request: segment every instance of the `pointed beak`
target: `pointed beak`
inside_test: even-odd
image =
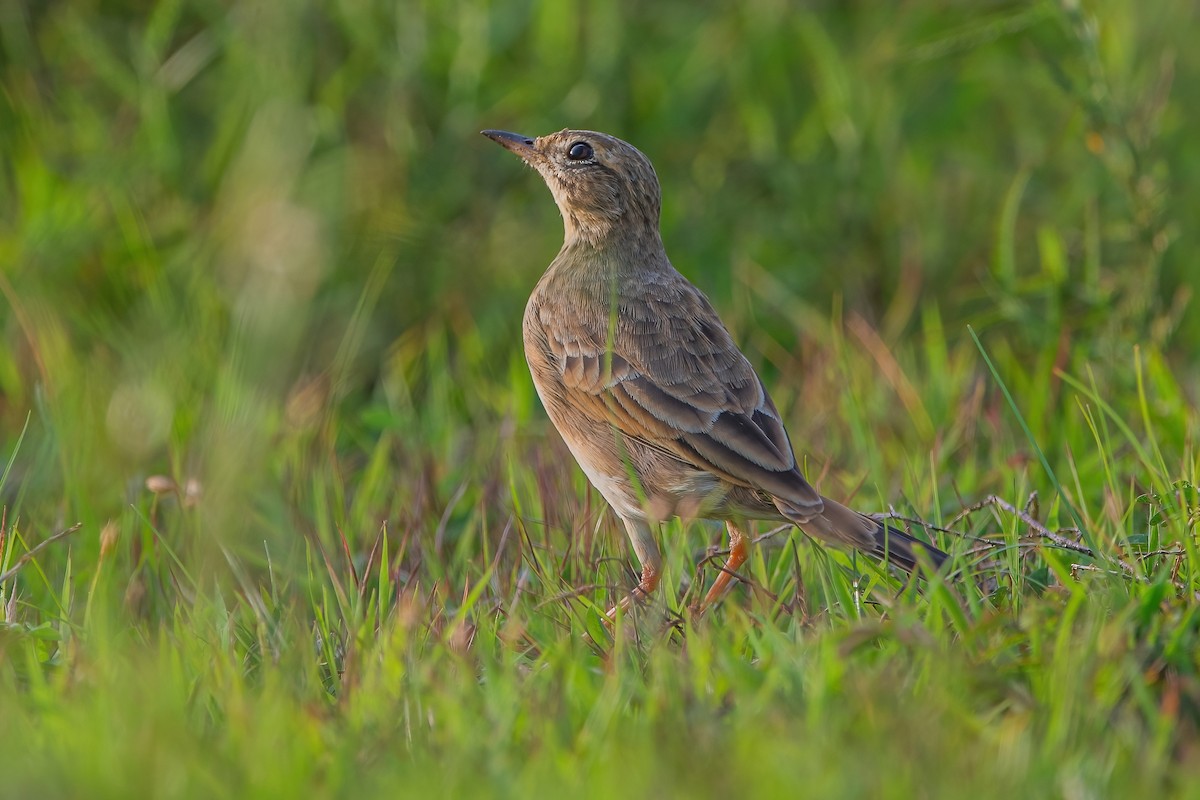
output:
[[[480,132],[485,136],[527,161],[536,153],[534,147],[535,139],[519,134],[505,131],[488,129]]]

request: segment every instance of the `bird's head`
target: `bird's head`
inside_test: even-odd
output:
[[[607,134],[581,130],[565,130],[535,138],[498,130],[484,130],[483,134],[520,157],[540,174],[550,189],[563,217],[567,242],[582,240],[598,246],[619,238],[651,236],[657,238],[661,198],[657,177],[648,158],[630,144]]]

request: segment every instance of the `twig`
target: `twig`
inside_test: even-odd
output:
[[[1184,554],[1186,551],[1180,548],[1178,549],[1161,549],[1138,554],[1137,559],[1142,560],[1156,556],[1176,556]]]
[[[589,583],[550,596],[538,603],[534,609],[540,609],[547,606],[567,600],[579,598],[590,592],[601,589],[611,592],[618,592],[622,591],[622,586],[615,584],[593,583]]]
[[[758,544],[773,538],[783,532],[788,531],[795,526],[791,523],[788,523],[778,526],[756,537],[752,541],[753,544]],[[722,552],[727,555],[728,550]]]
[[[1049,529],[1025,511],[1017,508],[1010,503],[995,495],[991,495],[964,509],[951,521],[952,525],[967,517],[971,514],[989,506],[994,506],[1016,517],[1027,525],[1036,533],[1059,547],[1094,558],[1098,557],[1092,549]],[[1136,574],[1134,567],[1119,556],[1111,556],[1112,560],[1119,565],[1129,574]]]
[[[1072,563],[1070,569],[1071,573],[1073,577],[1078,577],[1078,573],[1086,571],[1089,572],[1094,572],[1121,577],[1122,573],[1118,571],[1105,569],[1094,565]]]
[[[956,536],[961,538],[970,539],[991,545],[995,543],[983,537],[977,537],[951,528],[938,526],[921,519],[903,515],[893,509],[887,512],[867,515],[878,521],[891,520],[903,522],[926,529]]]
[[[15,575],[40,552],[54,543],[74,533],[82,528],[82,523],[77,523],[70,527],[52,535],[23,554],[10,569],[0,575],[0,583],[4,583]]]

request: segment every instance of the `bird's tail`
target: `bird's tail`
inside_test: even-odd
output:
[[[919,540],[902,531],[859,513],[827,498],[822,498],[823,506],[820,515],[804,519],[794,519],[805,531],[824,540],[856,547],[885,562],[897,565],[909,572],[914,572],[923,557],[935,569],[939,569],[948,559],[948,555],[932,545]]]
[[[919,562],[919,552],[935,570],[939,570],[948,558],[948,554],[935,547],[891,526],[876,522],[875,544],[870,553],[886,563],[896,564],[911,573],[915,571]]]

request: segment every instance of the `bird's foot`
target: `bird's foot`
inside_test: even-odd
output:
[[[746,537],[734,523],[726,521],[730,539],[729,555],[718,576],[700,604],[691,608],[693,615],[698,618],[719,601],[728,591],[731,587],[731,582],[737,578],[736,570],[747,560],[749,554]]]

